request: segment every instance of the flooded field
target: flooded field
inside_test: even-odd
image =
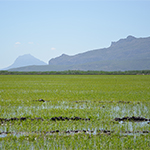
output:
[[[28,149],[149,149],[150,145],[150,76],[135,75],[125,76],[115,75],[117,76],[109,75],[96,75],[61,75],[51,76],[43,75],[19,75],[21,76],[13,75],[0,76],[0,149],[22,149],[25,147]]]

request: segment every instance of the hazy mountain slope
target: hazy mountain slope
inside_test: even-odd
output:
[[[69,56],[64,54],[59,57],[51,59],[49,62],[50,65],[76,65],[85,63],[89,63],[98,61],[111,60],[117,60],[140,59],[149,59],[150,57],[150,37],[146,38],[136,38],[132,36],[128,36],[126,39],[122,39],[116,42],[112,42],[111,46],[108,48],[93,50],[83,53],[72,56]]]
[[[28,66],[17,68],[9,69],[9,71],[57,71],[74,70],[81,70],[85,71],[90,70],[94,70],[101,71],[99,70],[106,71],[118,71],[135,70],[150,70],[150,59],[140,59],[138,60],[121,60],[113,61],[115,60],[103,61],[95,62],[91,63],[87,63],[78,65],[71,65],[65,66],[67,65],[51,65],[33,66]]]
[[[89,63],[79,65],[75,65],[69,70],[84,70],[82,71],[92,70],[101,71],[99,70],[106,71],[119,71],[136,70],[150,70],[150,59],[140,59],[138,60],[106,60],[97,62]]]
[[[4,69],[6,69],[7,70],[12,68],[16,68],[25,66],[34,65],[46,65],[46,63],[40,60],[29,54],[25,54],[25,55],[20,56],[16,59],[12,65]]]
[[[73,66],[63,66],[55,65],[57,66],[53,65],[40,65],[42,66],[38,65],[40,66],[34,65],[36,66],[32,65],[34,66],[28,66],[16,68],[10,69],[7,71],[27,71],[25,72],[30,71],[58,71],[71,70],[69,69]]]

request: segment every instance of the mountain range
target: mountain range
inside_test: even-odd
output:
[[[64,54],[58,57],[50,59],[48,65],[42,64],[31,64],[33,65],[29,67],[27,63],[23,63],[25,67],[16,67],[17,65],[14,66],[15,62],[12,66],[10,66],[8,70],[11,71],[54,71],[75,70],[96,70],[111,71],[115,71],[136,70],[150,70],[150,37],[142,38],[138,38],[131,36],[126,37],[128,38],[118,40],[117,42],[112,42],[110,47],[106,48],[99,49],[87,51],[88,52],[81,53],[71,56]],[[26,61],[22,61],[20,58],[20,62],[24,62]]]

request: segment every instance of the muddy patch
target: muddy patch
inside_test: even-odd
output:
[[[69,120],[76,121],[82,120],[86,121],[90,120],[90,118],[86,118],[76,117],[70,117],[72,118],[60,116],[58,117],[53,117],[49,119],[44,119],[40,117],[32,118],[25,117],[17,118],[16,117],[8,119],[9,118],[0,118],[0,122],[3,123],[3,122],[18,121],[24,121],[29,120],[34,121],[34,120],[38,121],[42,120],[41,121],[47,120],[48,121],[64,121],[68,120],[69,122]]]
[[[119,101],[116,103],[120,103],[127,104],[132,103],[129,101]],[[139,103],[138,102],[138,104],[139,104]]]
[[[113,120],[118,121],[127,121],[140,122],[150,121],[150,119],[149,119],[142,117],[137,117],[134,116],[130,117],[116,118]]]
[[[34,100],[32,101],[39,102],[52,102],[47,100],[41,99],[37,99],[39,100]]]

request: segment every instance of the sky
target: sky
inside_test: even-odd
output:
[[[52,58],[58,57],[63,54],[72,55],[85,52],[91,50],[110,47],[111,43],[117,41],[122,38],[126,38],[129,34],[136,37],[150,37],[150,0],[0,0],[0,69],[7,67],[13,63],[17,57],[26,54],[30,54],[39,59],[47,63]]]

